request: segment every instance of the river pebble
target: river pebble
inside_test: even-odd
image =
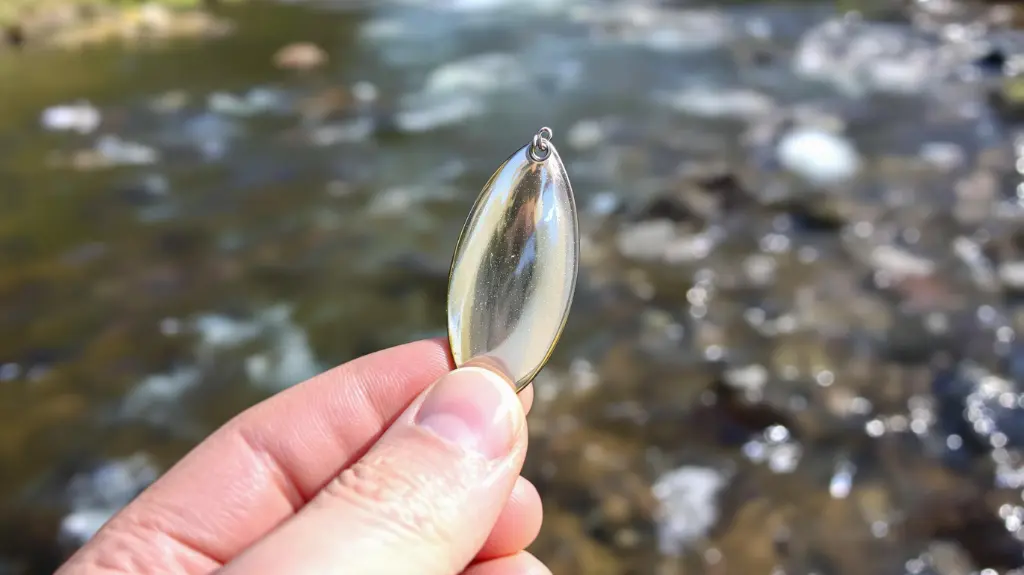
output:
[[[96,130],[100,124],[102,117],[100,111],[94,106],[86,101],[74,104],[57,106],[46,109],[39,120],[45,129],[56,131],[71,131],[83,134],[89,134]]]
[[[854,146],[848,141],[837,135],[821,130],[810,128],[797,128],[783,135],[778,145],[777,155],[781,165],[817,185],[827,186],[844,182],[855,176],[861,166],[861,158]]]

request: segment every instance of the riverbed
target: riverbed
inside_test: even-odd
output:
[[[390,345],[443,334],[448,264],[469,205],[493,170],[542,126],[550,126],[576,191],[584,242],[579,286],[565,335],[537,385],[526,470],[545,500],[546,526],[532,550],[559,575],[783,573],[991,575],[1024,567],[1024,351],[1015,333],[1024,328],[1024,192],[1020,192],[1022,86],[1013,75],[1024,51],[1018,11],[983,5],[921,2],[910,12],[873,1],[862,16],[842,14],[835,2],[706,3],[629,0],[410,1],[253,3],[213,8],[233,31],[212,37],[0,52],[0,74],[10,82],[0,102],[0,574],[43,575],[194,444],[242,409],[323,369]]]

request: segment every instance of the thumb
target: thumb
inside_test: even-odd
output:
[[[224,574],[303,574],[343,572],[349,575],[391,575],[410,572],[420,575],[457,575],[468,565],[485,541],[509,497],[522,466],[526,446],[525,417],[521,404],[510,384],[496,373],[480,367],[464,367],[446,374],[418,397],[362,458],[340,474],[294,516],[222,569]]]

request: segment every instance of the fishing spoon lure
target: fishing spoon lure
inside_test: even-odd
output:
[[[577,282],[579,254],[579,227],[574,195],[564,166],[552,141],[553,131],[545,126],[525,145],[503,162],[486,183],[473,205],[460,235],[452,260],[447,297],[447,327],[450,346],[456,366],[479,362],[499,370],[513,382],[517,392],[527,386],[548,361],[565,327]]]

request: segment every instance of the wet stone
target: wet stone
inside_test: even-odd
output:
[[[284,46],[274,54],[273,61],[276,66],[283,69],[296,70],[310,70],[324,65],[328,59],[328,54],[321,48],[313,43],[305,42],[299,42]]]

